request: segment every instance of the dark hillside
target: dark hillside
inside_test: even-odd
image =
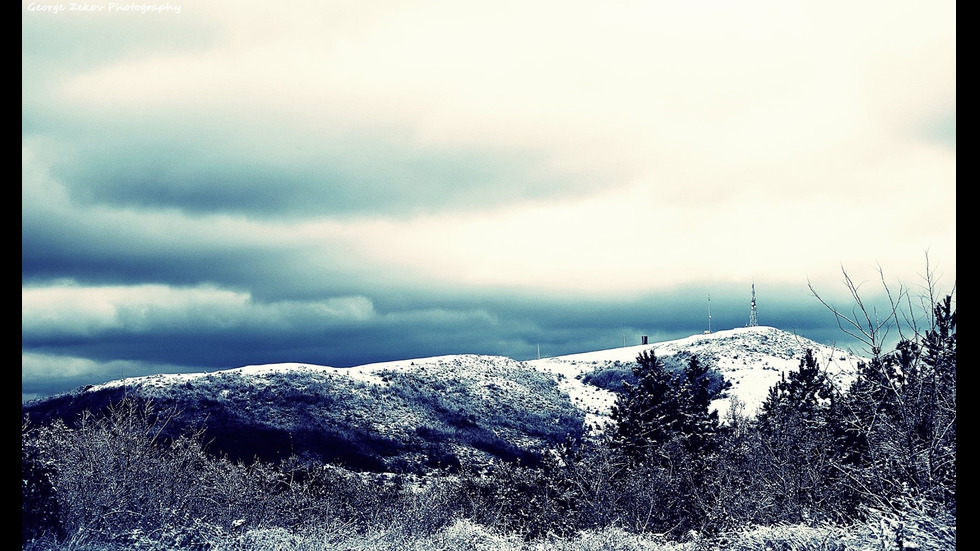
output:
[[[393,369],[380,370],[370,377],[355,377],[341,369],[294,366],[252,372],[246,369],[191,376],[149,377],[84,389],[48,400],[24,405],[23,413],[41,424],[59,418],[70,424],[84,411],[99,412],[124,397],[152,401],[157,409],[179,411],[179,415],[166,427],[166,436],[174,437],[188,430],[204,427],[210,452],[238,460],[278,461],[292,456],[311,461],[333,463],[361,471],[416,472],[433,467],[457,467],[462,460],[521,459],[526,464],[535,462],[536,450],[581,434],[584,415],[576,409],[550,376],[507,358],[452,356]]]

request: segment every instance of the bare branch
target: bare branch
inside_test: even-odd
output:
[[[879,319],[876,309],[869,311],[859,291],[860,285],[855,283],[848,272],[841,266],[845,287],[850,294],[854,305],[849,316],[823,299],[808,279],[808,287],[815,298],[830,311],[835,315],[839,327],[844,333],[861,342],[867,346],[871,355],[875,356],[881,353],[883,343],[887,336],[889,323],[895,316],[894,304],[891,312],[883,319]]]
[[[883,269],[879,265],[877,269],[880,277],[882,287],[889,301],[890,309],[888,319],[893,319],[897,330],[899,334],[899,338],[903,340],[907,338],[902,329],[903,326],[898,317],[902,300],[909,294],[904,285],[900,283],[897,293],[897,296],[893,296],[890,288],[885,279],[884,273]],[[909,325],[914,326],[914,322]],[[885,335],[881,337],[884,339]]]

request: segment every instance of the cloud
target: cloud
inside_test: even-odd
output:
[[[325,326],[370,321],[376,314],[370,300],[365,297],[335,297],[314,301],[281,301],[269,303],[255,303],[248,294],[210,287],[182,288],[154,285],[83,287],[75,285],[64,285],[22,289],[22,338],[29,343],[36,338],[68,338],[120,333],[137,334],[177,331],[221,331],[250,328],[272,333],[293,329],[293,325],[306,324]]]
[[[243,293],[207,287],[175,288],[156,285],[95,287],[65,282],[24,289],[22,320],[22,391],[32,396],[56,393],[78,386],[126,377],[163,373],[197,372],[256,364],[292,361],[341,367],[384,361],[460,353],[502,355],[520,360],[638,344],[641,334],[654,342],[684,337],[707,330],[709,307],[714,331],[743,326],[748,322],[749,289],[746,285],[717,283],[710,286],[681,286],[666,292],[646,293],[615,300],[512,292],[454,294],[417,289],[410,296],[397,292],[381,293],[374,299],[356,295],[316,301],[257,301]],[[806,288],[765,284],[757,283],[760,323],[781,328],[815,340],[860,350],[860,345],[839,330],[832,314],[815,300]],[[848,308],[851,303],[842,286],[816,289],[835,306]],[[867,304],[883,307],[871,288],[878,281],[865,282]]]
[[[653,177],[672,187],[720,189],[733,171],[739,186],[806,188],[781,174],[751,174],[766,164],[816,165],[934,119],[936,102],[955,98],[954,58],[942,54],[955,51],[941,8],[925,19],[905,5],[866,16],[877,23],[870,29],[813,7],[781,7],[764,2],[734,9],[717,3],[693,9],[662,4],[613,6],[495,3],[493,9],[431,2],[339,16],[337,5],[301,7],[311,20],[299,22],[291,11],[222,6],[202,15],[222,29],[196,47],[106,58],[104,65],[79,70],[45,89],[75,130],[59,145],[80,150],[72,171],[95,199],[111,202],[250,212],[393,212],[526,199],[589,192]],[[922,72],[934,76],[923,85],[907,85]],[[49,108],[27,109],[28,122]],[[823,178],[821,186],[836,186],[835,179]]]
[[[955,282],[955,4],[802,2],[593,2],[303,1],[286,5],[220,0],[182,7],[180,14],[115,17],[60,17],[23,10],[22,263],[24,351],[76,374],[76,363],[131,373],[163,366],[185,369],[290,361],[344,365],[464,351],[530,357],[537,353],[568,353],[622,344],[624,335],[675,336],[704,330],[704,295],[713,294],[719,324],[743,325],[747,288],[753,281],[766,292],[772,322],[833,338],[837,323],[813,310],[807,280],[824,293],[840,293],[840,267],[876,287],[880,265],[891,282],[919,283],[926,251],[947,282]]]

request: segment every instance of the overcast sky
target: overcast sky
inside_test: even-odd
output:
[[[522,359],[572,353],[685,336],[711,329],[745,326],[754,282],[759,321],[827,343],[846,341],[832,316],[811,294],[808,283],[843,308],[851,309],[841,278],[845,269],[870,297],[881,289],[879,267],[890,285],[918,288],[928,263],[947,291],[955,285],[956,17],[954,1],[521,1],[303,0],[287,3],[220,0],[136,4],[93,1],[88,12],[70,11],[71,3],[22,2],[22,392],[25,399],[136,374],[224,369],[259,363],[301,362],[338,366],[456,353],[497,354]]]

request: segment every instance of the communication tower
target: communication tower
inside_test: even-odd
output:
[[[710,334],[711,332],[711,323],[710,300],[710,292],[707,296],[707,307],[708,323],[708,327],[704,334]]]
[[[752,287],[751,306],[750,313],[750,317],[748,325],[750,327],[758,326],[756,304],[756,298],[755,294],[754,281]]]

